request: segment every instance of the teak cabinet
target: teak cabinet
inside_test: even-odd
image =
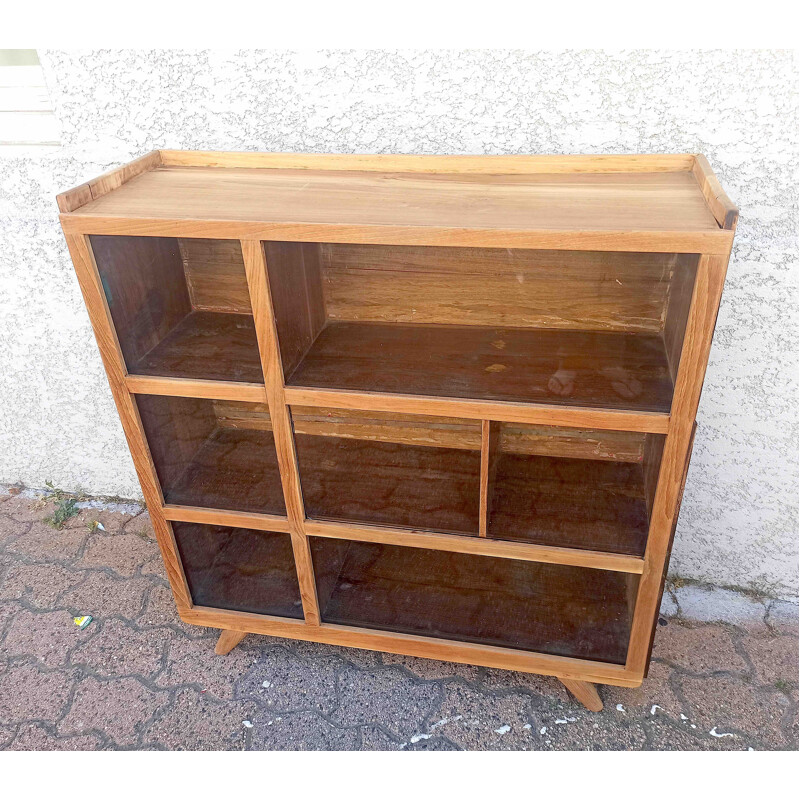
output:
[[[645,675],[693,440],[694,422],[738,214],[701,155],[502,157],[347,156],[159,151],[59,196],[62,224],[162,553],[181,619],[223,629],[216,652],[225,653],[252,632],[558,676],[587,708],[602,708],[594,683],[638,687]]]

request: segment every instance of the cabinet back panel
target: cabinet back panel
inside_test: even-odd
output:
[[[481,450],[481,421],[442,417],[344,409],[292,406],[292,421],[295,434],[337,437],[401,444],[471,450]],[[501,452],[558,457],[629,462],[641,462],[647,434],[634,432],[561,428],[552,426],[503,424],[500,429],[499,448]],[[267,404],[241,403],[230,401],[214,401],[214,411],[218,427],[272,431]]]
[[[557,328],[658,333],[662,330],[669,283],[677,257],[673,254],[519,250],[488,248],[398,247],[344,244],[320,244],[320,251],[327,316],[331,320]]]
[[[240,243],[236,240],[202,239],[178,239],[180,251],[193,309],[198,310],[251,314],[252,311]]]

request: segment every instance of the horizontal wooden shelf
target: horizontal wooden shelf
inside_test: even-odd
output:
[[[285,397],[288,404],[314,407],[408,413],[479,420],[488,419],[501,421],[623,431],[634,431],[665,434],[669,429],[670,415],[650,412],[628,412],[612,410],[575,408],[542,404],[494,402],[439,397],[310,388],[286,387]]]
[[[189,378],[207,381],[240,381],[251,384],[264,382],[253,320],[251,315],[202,311],[192,311],[154,347],[128,368],[131,374],[164,377]]]
[[[137,375],[127,375],[124,380],[128,391],[138,394],[240,401],[247,402],[265,403],[267,399],[264,384],[229,381],[203,380]]]
[[[448,552],[311,537],[311,545],[322,621],[475,643],[620,664],[625,662],[630,626],[629,594],[634,575]]]
[[[396,393],[505,402],[522,402],[668,414],[672,396],[672,385],[663,340],[655,335],[564,330],[520,329],[501,330],[476,326],[459,326],[329,322],[286,382],[289,387]]]
[[[398,545],[450,552],[463,553],[526,561],[576,566],[637,574],[643,573],[644,559],[639,557],[581,549],[533,544],[526,542],[507,541],[480,537],[437,533],[424,530],[307,520],[304,525],[305,534],[309,536]]]
[[[190,522],[224,526],[239,527],[265,531],[290,532],[290,527],[287,517],[253,512],[234,511],[173,504],[163,504],[162,509],[165,519],[178,522]]]

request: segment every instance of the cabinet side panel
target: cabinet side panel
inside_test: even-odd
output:
[[[699,262],[675,386],[668,433],[665,441],[661,467],[654,500],[643,575],[639,585],[627,667],[635,673],[643,674],[646,669],[653,624],[660,601],[663,572],[672,529],[679,510],[682,481],[707,364],[729,257],[703,255]]]
[[[112,392],[146,503],[148,507],[167,574],[179,613],[186,613],[192,606],[191,598],[178,554],[172,530],[161,510],[163,500],[137,408],[125,385],[125,368],[121,350],[116,337],[95,262],[86,236],[66,234],[66,239]]]
[[[671,282],[665,311],[664,326],[664,341],[672,382],[676,380],[691,301],[699,257],[691,254],[683,254],[677,260]]]

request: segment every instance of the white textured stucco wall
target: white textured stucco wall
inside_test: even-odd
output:
[[[699,427],[671,572],[704,581],[794,593],[797,587],[797,70],[789,52],[563,52],[447,51],[286,53],[282,52],[41,52],[64,146],[45,155],[0,159],[0,481],[42,486],[47,479],[63,488],[138,498],[139,491],[57,220],[54,194],[155,147],[315,152],[480,153],[565,153],[704,152],[742,212],[699,415]]]

